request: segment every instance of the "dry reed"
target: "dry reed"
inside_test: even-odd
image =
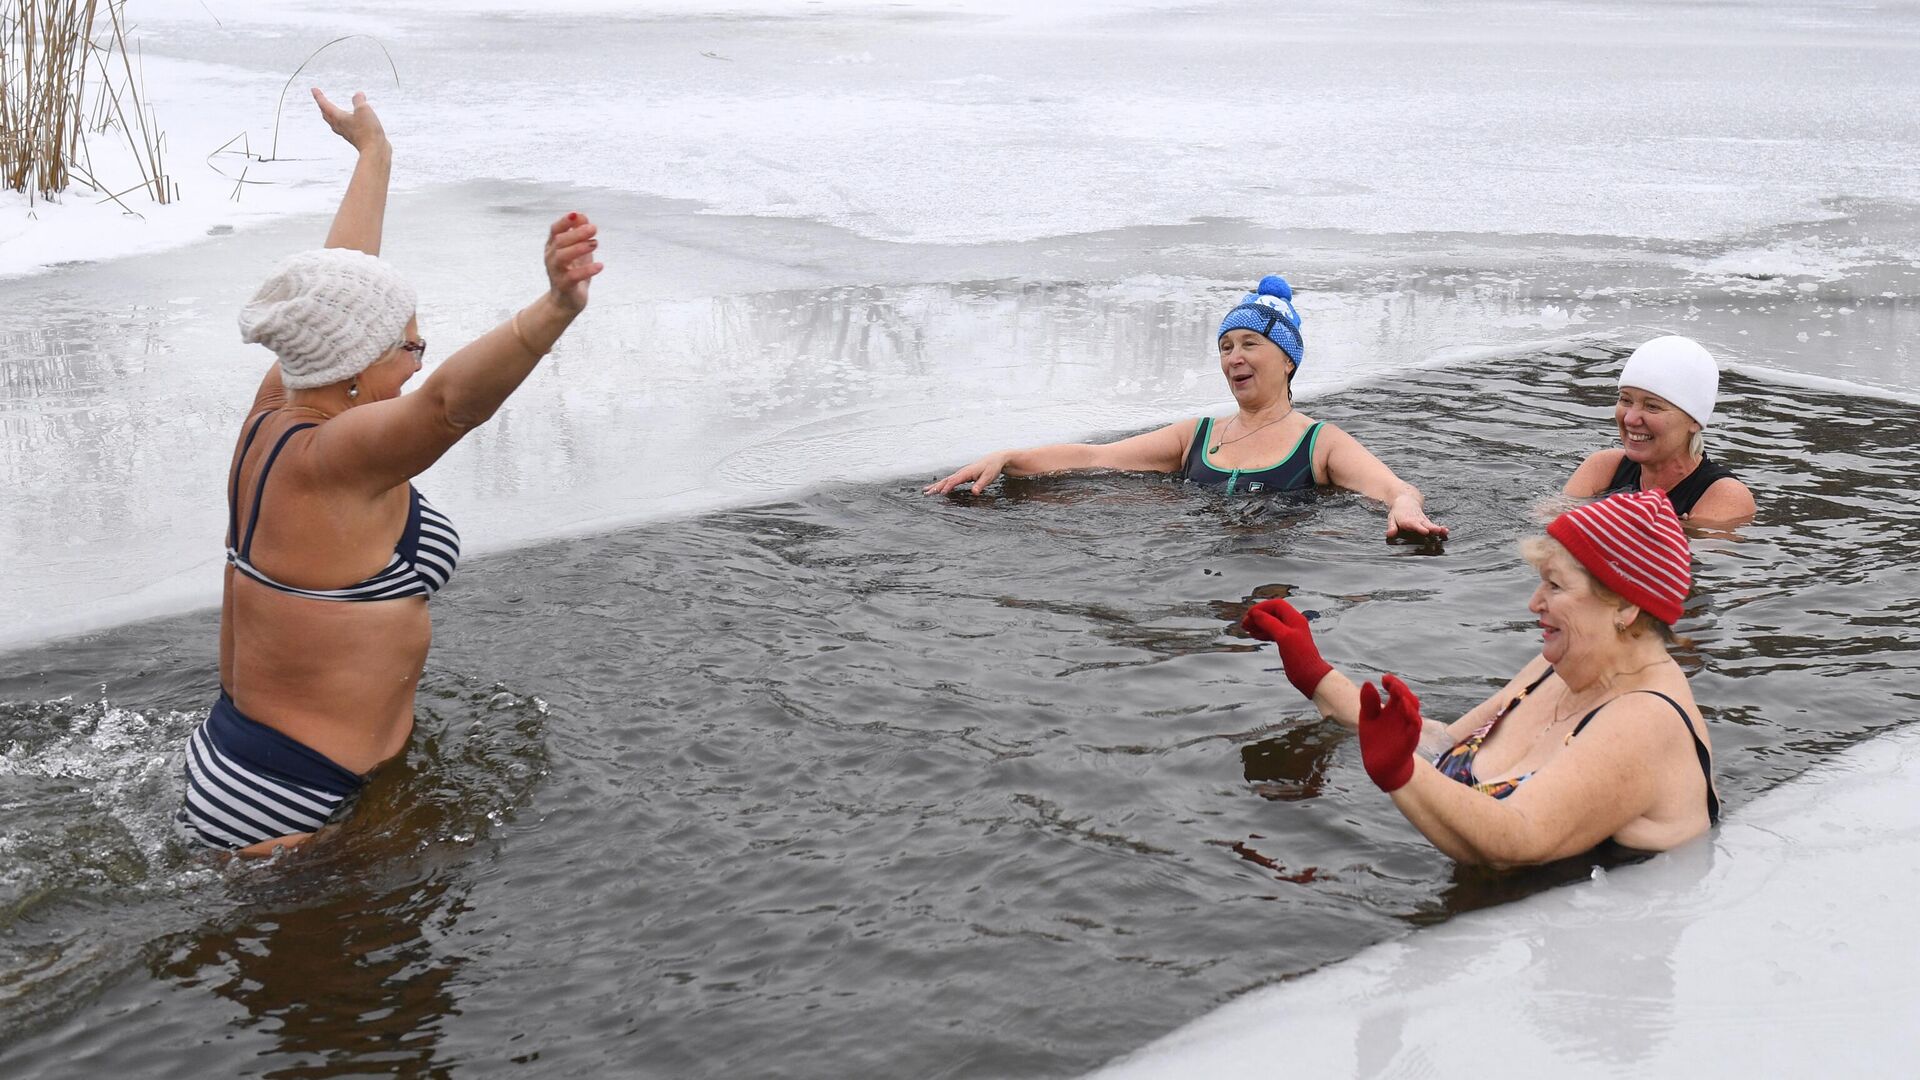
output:
[[[165,138],[144,98],[144,81],[136,56],[128,48],[127,0],[0,0],[8,5],[0,14],[0,185],[41,199],[55,196],[76,179],[126,208],[120,197],[144,189],[153,201],[164,204],[176,198],[179,190],[164,168]],[[119,129],[141,180],[121,191],[111,191],[99,177],[88,135],[107,133]],[[104,7],[105,25],[96,41],[95,27]]]

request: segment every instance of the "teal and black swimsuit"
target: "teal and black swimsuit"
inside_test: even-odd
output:
[[[1315,422],[1303,434],[1290,454],[1277,464],[1263,469],[1237,469],[1223,470],[1213,465],[1208,457],[1207,448],[1213,422],[1211,417],[1202,417],[1199,422],[1180,474],[1183,480],[1212,488],[1221,488],[1226,494],[1247,493],[1265,493],[1308,490],[1316,486],[1313,469],[1314,452],[1322,422]]]

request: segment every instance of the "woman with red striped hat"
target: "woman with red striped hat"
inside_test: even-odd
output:
[[[1328,717],[1358,731],[1366,773],[1435,846],[1462,863],[1534,864],[1579,854],[1608,841],[1633,849],[1664,851],[1699,836],[1719,817],[1707,731],[1683,673],[1667,652],[1691,582],[1689,544],[1664,490],[1617,494],[1563,514],[1521,548],[1541,579],[1528,604],[1542,632],[1542,652],[1498,692],[1450,724],[1422,717],[1415,693],[1391,673],[1383,676],[1384,696],[1371,682],[1359,686],[1321,660],[1305,618],[1284,600],[1263,601],[1243,621],[1248,633],[1277,644],[1288,679]]]

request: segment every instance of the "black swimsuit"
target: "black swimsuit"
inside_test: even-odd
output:
[[[1219,469],[1208,459],[1207,448],[1213,422],[1211,417],[1202,417],[1179,475],[1185,481],[1223,490],[1225,494],[1246,493],[1264,493],[1307,490],[1316,487],[1313,470],[1314,450],[1322,423],[1316,421],[1302,435],[1291,452],[1278,464],[1260,469]]]
[[[1723,478],[1734,478],[1734,472],[1703,454],[1701,462],[1694,471],[1667,493],[1677,516],[1685,517],[1713,483]],[[1639,464],[1623,456],[1602,496],[1621,492],[1636,492],[1641,490],[1641,468]]]

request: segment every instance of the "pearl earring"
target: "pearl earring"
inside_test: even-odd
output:
[[[347,395],[350,401],[356,401],[359,393],[357,379],[355,379],[348,388]]]

